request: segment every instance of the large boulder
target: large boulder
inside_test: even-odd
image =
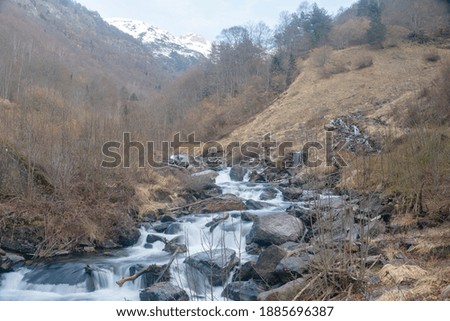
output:
[[[168,282],[161,282],[154,285],[140,292],[140,300],[143,301],[189,301],[189,297],[185,290]]]
[[[195,205],[191,206],[190,212],[195,213],[216,213],[230,211],[244,211],[246,208],[245,204],[242,199],[236,196],[228,194],[221,197],[217,197],[205,200]]]
[[[273,244],[280,245],[290,241],[296,242],[301,239],[305,231],[304,225],[301,220],[286,213],[278,213],[265,216],[256,217],[251,230],[247,236],[246,239],[247,244],[255,243],[263,246],[267,246]]]
[[[266,290],[263,286],[258,284],[255,281],[251,280],[250,281],[238,282],[233,282],[228,285],[222,293],[222,296],[235,301],[256,301],[258,295]]]
[[[263,191],[264,192],[260,195],[259,199],[263,201],[265,201],[272,200],[276,198],[278,194],[278,190],[277,190],[274,188],[268,188]]]
[[[236,165],[237,166],[233,166],[230,171],[230,177],[232,181],[243,181],[244,178],[247,172],[247,169],[243,167]]]
[[[123,245],[121,246],[127,247],[132,246],[136,244],[140,237],[140,231],[136,228],[132,228],[130,229],[125,229],[120,232],[118,239],[118,244]]]
[[[228,278],[230,272],[235,266],[239,264],[239,260],[236,256],[236,252],[233,250],[224,248],[226,249],[216,249],[214,250],[201,252],[188,257],[184,262],[185,263],[198,271],[207,278],[212,286],[219,286],[224,284]]]
[[[288,253],[282,248],[275,245],[271,245],[271,246],[264,250],[259,257],[254,268],[257,274],[266,284],[271,285],[277,284],[279,281],[278,277],[274,273],[276,268],[280,262]]]

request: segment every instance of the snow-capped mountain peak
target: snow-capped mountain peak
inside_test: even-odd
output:
[[[200,58],[200,55],[206,57],[210,54],[211,48],[211,43],[199,35],[191,34],[179,37],[174,36],[168,32],[157,27],[147,25],[145,22],[137,20],[122,18],[105,19],[111,25],[139,40],[148,47],[152,49],[153,53],[161,56],[170,57],[176,54],[186,57]]]

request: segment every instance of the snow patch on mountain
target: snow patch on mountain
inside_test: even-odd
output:
[[[111,25],[139,40],[153,51],[154,54],[164,56],[169,58],[176,54],[186,57],[200,58],[209,56],[211,49],[211,43],[199,35],[189,34],[183,36],[177,37],[164,30],[157,27],[147,25],[145,22],[137,20],[122,18],[105,19]]]

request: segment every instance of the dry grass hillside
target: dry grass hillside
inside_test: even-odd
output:
[[[364,114],[365,118],[379,119],[379,121],[365,124],[363,129],[370,134],[377,135],[384,131],[400,128],[408,105],[412,103],[435,83],[444,65],[450,58],[450,50],[405,42],[393,47],[381,50],[375,50],[368,46],[358,46],[336,51],[326,47],[317,49],[305,60],[298,61],[301,74],[285,93],[268,108],[234,131],[223,140],[228,141],[245,141],[251,139],[259,140],[267,133],[272,133],[278,141],[293,141],[297,147],[302,145],[306,139],[322,138],[324,133],[324,125],[334,118],[358,112]],[[438,61],[430,61],[426,58],[433,55],[441,57]]]
[[[349,166],[342,168],[332,167],[315,169],[304,168],[299,170],[320,179],[338,175],[337,189],[355,195],[379,195],[386,199],[393,199],[395,204],[394,214],[389,224],[390,232],[370,242],[379,246],[387,257],[404,257],[406,261],[397,265],[387,265],[377,272],[382,282],[371,286],[370,292],[379,294],[378,300],[437,300],[448,299],[448,289],[440,292],[448,283],[448,268],[450,264],[450,241],[449,237],[450,205],[450,130],[448,125],[450,117],[450,52],[448,45],[436,44],[421,45],[408,42],[400,42],[382,49],[374,49],[368,46],[360,46],[339,50],[323,47],[312,52],[307,59],[298,61],[301,74],[285,93],[269,107],[228,135],[223,142],[255,140],[261,142],[264,135],[270,132],[277,141],[294,141],[294,149],[299,151],[306,141],[317,140],[323,144],[327,125],[333,120],[340,119],[349,126],[356,125],[364,136],[373,141],[377,148],[369,152],[356,149],[342,152]],[[335,136],[340,131],[333,129]]]

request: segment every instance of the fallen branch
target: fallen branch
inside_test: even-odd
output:
[[[120,280],[115,283],[121,287],[127,282],[131,281],[135,281],[136,279],[149,272],[154,268],[154,265],[151,265],[146,268],[129,277],[124,277]],[[156,280],[155,283],[159,282],[170,267],[174,260],[176,256],[179,253],[178,248],[174,253],[170,261],[166,264],[166,268],[162,271]]]

